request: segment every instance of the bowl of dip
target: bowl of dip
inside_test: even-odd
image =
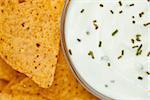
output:
[[[71,69],[78,80],[88,91],[99,98],[106,100],[110,100],[114,99],[121,100],[150,100],[150,30],[150,0],[66,0],[66,2],[63,13],[61,21],[61,43],[65,54]]]

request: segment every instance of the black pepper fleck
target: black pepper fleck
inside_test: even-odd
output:
[[[40,44],[38,43],[35,44],[37,45],[35,46],[40,47]]]
[[[143,80],[143,77],[139,76],[138,79],[139,80]]]
[[[99,4],[100,7],[104,7],[104,5],[103,4]]]
[[[135,21],[133,19],[132,23],[135,24]]]
[[[135,18],[133,15],[132,18]]]

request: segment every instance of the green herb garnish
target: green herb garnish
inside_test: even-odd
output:
[[[146,74],[149,75],[150,75],[150,72],[147,71]]]
[[[143,45],[141,44],[137,49],[136,54],[137,56],[142,54],[142,50],[141,50]]]
[[[89,51],[88,55],[92,57],[93,60],[95,58],[94,55],[93,51]]]
[[[136,37],[136,41],[142,41],[140,39],[141,35],[139,34],[137,34]]]
[[[130,4],[129,6],[134,6],[134,4]]]
[[[148,58],[150,55],[150,50],[147,55]]]
[[[110,67],[112,65],[109,63],[107,63],[108,67]]]
[[[119,15],[120,14],[124,11],[120,10],[122,11],[119,11]]]
[[[133,46],[132,48],[137,48],[139,46],[135,45],[137,46]]]
[[[114,36],[118,33],[118,29],[116,29],[112,34],[112,36]]]
[[[102,45],[102,41],[99,41],[99,45],[97,46],[101,47]]]
[[[118,2],[120,6],[122,6],[122,2],[120,1]]]
[[[83,9],[79,12],[82,13],[84,12],[84,9]]]
[[[96,30],[99,28],[97,24],[96,25],[97,21],[98,20],[93,20],[93,24]]]
[[[150,22],[143,24],[145,27],[149,25],[150,25]]]
[[[134,39],[131,39],[131,41],[134,45]]]
[[[122,58],[124,54],[124,49],[123,51],[122,49],[121,54],[122,55],[118,56],[118,59],[121,59]]]
[[[111,10],[109,11],[113,14],[115,13]]]
[[[88,35],[91,33],[88,31],[85,33]]]

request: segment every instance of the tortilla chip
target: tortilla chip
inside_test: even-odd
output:
[[[51,100],[99,100],[94,96],[92,95],[83,88],[77,81],[74,77],[70,70],[64,57],[62,51],[61,51],[59,56],[56,70],[55,77],[54,81],[51,87],[47,89],[44,89],[37,86],[33,81],[28,78],[25,78],[17,84],[16,84],[11,87],[12,91],[18,91],[31,94],[40,94],[41,96]]]
[[[41,87],[46,88],[50,87],[53,81],[57,60],[57,56],[59,51],[60,33],[60,17],[61,15],[63,2],[55,3],[54,4],[55,0],[4,0],[0,1],[0,56],[14,69],[22,73],[23,73],[29,77],[36,83]]]
[[[17,72],[12,69],[9,65],[4,62],[5,61],[0,58],[0,79],[3,79],[9,81],[14,77],[16,76]]]
[[[4,87],[8,84],[8,81],[0,79],[0,93],[2,91]]]
[[[11,87],[16,84],[23,80],[26,76],[23,74],[18,73],[7,85],[3,88],[2,92],[5,93],[11,93],[12,92]]]
[[[45,99],[40,96],[36,95],[23,94],[17,93],[19,94],[10,94],[4,93],[0,93],[0,100],[47,100]]]

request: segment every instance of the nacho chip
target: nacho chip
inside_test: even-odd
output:
[[[60,27],[59,23],[62,10],[62,8],[63,2],[55,3],[54,4],[55,0],[4,0],[0,1],[0,56],[14,69],[22,73],[23,73],[29,77],[36,83],[41,87],[46,88],[50,87],[53,81],[57,61],[57,57],[59,49],[60,35]]]
[[[0,93],[0,100],[47,100],[45,99],[40,96],[36,95],[23,94],[17,93],[19,94],[10,94],[4,93]]]
[[[8,84],[8,81],[0,79],[0,93],[2,91],[4,87]]]
[[[92,95],[83,88],[77,81],[74,77],[70,70],[64,57],[62,51],[61,51],[59,56],[56,70],[55,77],[53,84],[50,88],[46,89],[41,88],[36,85],[33,81],[28,78],[25,78],[17,84],[16,84],[11,87],[12,91],[18,91],[31,94],[40,94],[41,96],[51,100],[99,100],[94,96]]]
[[[0,79],[3,79],[9,81],[14,77],[16,76],[17,72],[12,69],[9,65],[4,62],[5,61],[0,58]]]
[[[16,84],[23,80],[26,76],[24,74],[18,73],[17,74],[14,78],[13,76],[13,79],[3,88],[2,92],[5,93],[11,93],[12,92],[11,87]]]

